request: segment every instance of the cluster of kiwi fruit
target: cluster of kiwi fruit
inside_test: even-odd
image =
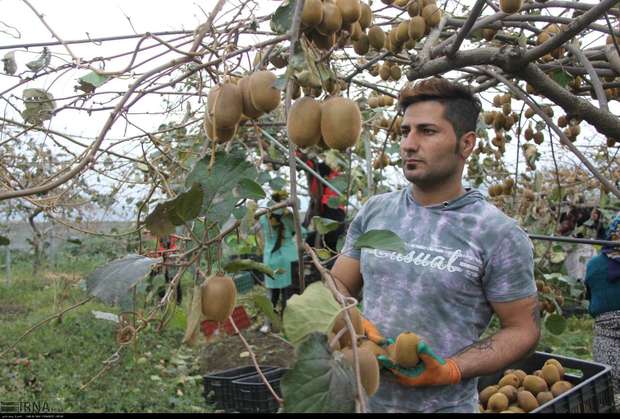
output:
[[[380,77],[384,81],[396,81],[400,80],[402,76],[402,72],[400,67],[394,62],[389,60],[385,60],[382,64],[376,63],[371,66],[368,71],[374,77]]]
[[[490,197],[495,197],[503,195],[511,195],[513,190],[514,182],[513,178],[508,177],[501,183],[489,185],[488,192]]]
[[[303,148],[317,145],[322,142],[329,148],[340,150],[344,150],[354,145],[360,137],[362,120],[358,104],[353,100],[338,96],[332,96],[320,102],[308,95],[293,102],[287,118],[287,129],[290,140],[298,146]]]
[[[386,95],[381,95],[375,94],[377,95],[371,95],[368,99],[368,106],[371,108],[384,107],[389,106],[393,106],[394,104],[394,98],[390,96]]]
[[[536,41],[537,45],[540,45],[562,32],[562,26],[555,24],[551,24],[544,28],[542,32],[537,35]],[[562,47],[558,47],[547,54],[540,59],[544,62],[546,62],[561,58],[565,52]]]
[[[400,128],[402,121],[402,116],[397,116],[394,118],[386,118],[385,116],[381,116],[374,119],[372,127],[373,129],[373,134],[377,134],[381,128],[387,130],[394,136],[398,136],[402,133]]]
[[[230,78],[226,81],[213,87],[209,92],[207,99],[207,111],[204,118],[204,129],[209,139],[218,143],[222,143],[231,140],[234,136],[240,123],[250,119],[255,119],[266,113],[270,112],[277,108],[280,102],[280,92],[274,85],[277,76],[270,71],[262,70],[240,78]]]
[[[540,304],[541,312],[546,312],[550,314],[556,312],[556,304],[561,307],[564,303],[564,298],[560,289],[556,288],[549,284],[541,280],[537,280],[536,283],[538,294]]]
[[[382,152],[373,162],[373,168],[376,170],[382,169],[386,167],[391,163],[389,158],[386,153]]]
[[[520,369],[508,369],[504,373],[498,384],[485,387],[479,394],[480,412],[487,413],[528,413],[559,396],[574,387],[570,382],[563,380],[565,372],[564,368],[558,360],[551,358],[546,361],[541,369],[528,374]]]
[[[218,273],[206,279],[201,285],[200,289],[201,307],[202,313],[206,320],[222,322],[228,319],[234,310],[236,300],[237,292],[236,286],[233,279],[220,273]]]

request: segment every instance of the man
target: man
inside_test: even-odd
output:
[[[411,331],[419,335],[429,350],[422,356],[423,366],[415,376],[409,377],[382,370],[381,387],[369,401],[372,412],[478,412],[477,377],[493,373],[522,358],[535,349],[540,335],[539,310],[534,279],[532,246],[526,234],[515,222],[486,201],[477,190],[463,188],[461,181],[463,168],[476,143],[475,128],[481,105],[468,89],[437,77],[406,86],[400,93],[399,104],[404,113],[400,148],[404,174],[410,185],[405,189],[372,197],[357,214],[349,229],[345,245],[331,272],[344,295],[358,296],[363,285],[363,309],[365,318],[372,322],[383,336],[395,339],[402,331]],[[354,243],[361,234],[374,229],[394,231],[406,244],[406,254],[366,248],[354,249]],[[479,341],[494,312],[500,318],[501,330],[487,339]]]

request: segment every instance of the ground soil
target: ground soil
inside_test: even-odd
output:
[[[201,374],[205,374],[237,367],[253,365],[247,349],[238,335],[221,337],[207,344],[200,353],[200,360]],[[280,336],[270,333],[262,333],[258,329],[261,325],[254,325],[250,328],[240,332],[251,347],[260,366],[266,366],[291,367],[294,360],[294,348]]]

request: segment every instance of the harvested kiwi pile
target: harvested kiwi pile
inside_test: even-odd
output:
[[[564,379],[565,369],[558,360],[551,358],[546,361],[541,369],[528,374],[520,369],[507,369],[497,384],[488,386],[479,393],[479,408],[481,413],[528,413],[559,396],[572,388],[572,384]]]
[[[376,356],[382,355],[386,356],[394,363],[405,368],[415,367],[420,361],[417,351],[417,346],[421,339],[413,332],[402,332],[394,343],[384,348],[365,338],[357,340],[356,345],[360,368],[360,375],[362,384],[368,396],[372,396],[379,388],[380,380],[380,367]],[[333,341],[340,332],[340,336],[331,347],[334,351],[340,353],[344,360],[354,368],[351,336],[346,329],[346,324],[343,311],[337,317],[329,337],[329,342]],[[353,326],[357,335],[363,335],[362,314],[356,307],[348,310]]]

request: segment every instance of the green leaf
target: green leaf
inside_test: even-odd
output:
[[[405,244],[399,236],[393,232],[388,230],[371,230],[361,235],[356,241],[354,246],[357,250],[365,247],[398,252],[402,254],[405,253]]]
[[[201,187],[198,183],[194,183],[190,189],[190,190],[180,194],[172,200],[175,214],[182,222],[174,225],[180,225],[197,217],[200,212],[200,207],[203,200],[203,192]]]
[[[40,56],[36,60],[26,63],[26,65],[31,71],[36,72],[48,66],[50,62],[51,58],[51,53],[47,47],[44,47],[42,52]]]
[[[6,53],[3,58],[2,60],[3,64],[3,70],[5,74],[12,75],[17,71],[17,64],[15,58],[15,52],[13,51],[9,51],[11,52]]]
[[[79,78],[78,81],[79,85],[75,88],[85,92],[86,93],[92,93],[98,87],[99,87],[105,83],[111,78],[110,76],[102,75],[93,71]]]
[[[224,271],[233,273],[241,271],[250,271],[255,270],[263,273],[273,278],[277,274],[277,270],[275,271],[266,265],[262,263],[257,262],[250,259],[235,259],[228,263],[223,267]]]
[[[169,201],[168,203],[158,204],[154,211],[145,218],[145,226],[152,234],[158,237],[167,236],[175,231],[175,225],[170,220],[173,209]]]
[[[570,74],[563,70],[559,69],[554,71],[551,74],[551,78],[562,87],[565,88],[568,84],[570,82],[574,79],[573,78]]]
[[[281,330],[281,321],[279,316],[275,313],[273,305],[269,298],[262,294],[255,294],[253,297],[253,301],[259,311],[261,311],[265,316],[269,318],[275,330]]]
[[[270,23],[270,27],[272,31],[278,34],[284,34],[288,32],[292,25],[292,21],[296,4],[296,0],[285,0],[282,5],[277,8],[272,17]]]
[[[324,235],[331,231],[336,230],[340,226],[340,222],[325,218],[317,216],[312,217],[312,222],[316,230],[322,235]]]
[[[246,213],[246,208],[243,206],[239,207],[237,207],[233,209],[232,214],[235,218],[236,219],[238,220],[243,219]]]
[[[556,314],[550,314],[546,319],[544,323],[546,329],[550,332],[556,335],[559,335],[563,333],[567,326],[567,321],[563,316]]]
[[[355,377],[352,367],[345,363],[342,356],[334,356],[329,350],[326,335],[319,333],[313,333],[300,344],[296,351],[296,363],[281,379],[281,387],[284,400],[283,410],[287,413],[355,413]]]
[[[260,199],[265,198],[266,194],[262,188],[259,184],[250,179],[245,178],[240,180],[238,185],[234,192],[235,196],[242,199],[253,199],[257,200]]]
[[[275,177],[277,178],[272,179],[269,181],[269,185],[272,189],[276,190],[280,190],[284,188],[287,184],[286,180],[280,177]]]
[[[566,252],[562,251],[553,251],[550,256],[550,262],[556,264],[561,263],[565,260],[567,256]]]
[[[111,262],[103,266],[98,268],[86,278],[86,285],[88,294],[96,297],[107,304],[118,305],[124,308],[129,308],[131,305],[132,295],[130,289],[141,281],[150,273],[153,266],[161,262],[162,258],[149,258],[141,255],[133,254],[129,254],[123,258]]]
[[[10,243],[10,239],[4,236],[0,236],[0,246],[8,246]]]
[[[187,315],[181,308],[177,306],[168,324],[171,328],[180,330],[184,330],[187,326]]]
[[[322,260],[326,260],[330,258],[331,258],[331,254],[329,250],[321,248],[315,251],[318,257]]]
[[[42,122],[51,118],[53,111],[56,107],[56,104],[52,95],[44,89],[32,88],[24,89],[22,95],[25,107],[21,114],[25,122],[36,125],[40,125]]]
[[[333,294],[326,288],[322,282],[315,282],[308,286],[301,295],[294,295],[287,301],[287,305],[283,317],[285,334],[293,344],[299,344],[304,337],[314,332],[319,332],[327,334],[331,329],[333,322],[341,308],[334,298]]]
[[[199,183],[194,183],[188,191],[181,193],[171,200],[158,204],[154,211],[146,217],[145,222],[147,228],[156,236],[161,237],[174,232],[176,226],[182,225],[186,222],[191,221],[199,215],[204,193]]]

